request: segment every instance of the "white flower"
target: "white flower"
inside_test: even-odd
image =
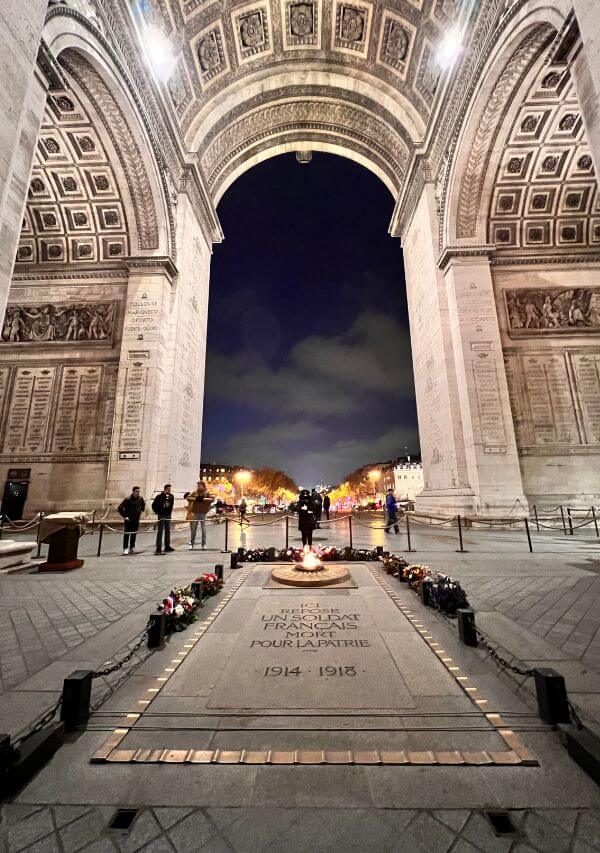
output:
[[[182,616],[184,612],[184,608],[181,604],[177,604],[174,609],[174,614],[178,617]]]

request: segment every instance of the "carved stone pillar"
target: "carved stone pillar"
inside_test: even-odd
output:
[[[441,514],[471,511],[475,499],[468,479],[463,439],[460,409],[444,277],[436,263],[438,252],[438,224],[433,183],[426,183],[403,238],[403,242],[420,441],[424,473],[424,490],[417,499],[417,509]]]
[[[22,222],[34,152],[45,104],[47,82],[35,68],[37,53],[48,0],[31,0],[26,5],[16,2],[0,3],[0,115],[2,119],[2,130],[0,134],[0,317],[4,316]]]
[[[489,517],[506,515],[511,511],[517,516],[528,507],[524,494],[503,357],[498,319],[489,260],[485,254],[476,254],[471,250],[445,251],[440,264],[444,272],[447,290],[449,331],[452,339],[466,463],[469,481],[474,493],[474,509],[476,514]]]
[[[110,456],[106,499],[114,504],[130,493],[132,485],[139,485],[146,500],[164,485],[159,476],[159,460],[161,421],[161,413],[168,396],[167,382],[170,320],[173,282],[176,271],[168,258],[141,258],[131,260],[118,377],[114,424]]]

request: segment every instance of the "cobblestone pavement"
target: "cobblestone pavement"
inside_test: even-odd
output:
[[[93,851],[97,853],[112,851],[146,851],[150,853],[212,851],[397,851],[412,853],[480,852],[539,851],[585,853],[600,849],[600,819],[591,809],[513,810],[508,812],[515,833],[497,836],[484,813],[463,809],[425,810],[397,809],[193,808],[141,808],[127,833],[108,829],[116,807],[62,806],[44,807],[15,804],[3,806],[0,830],[0,848],[11,853],[18,851]]]

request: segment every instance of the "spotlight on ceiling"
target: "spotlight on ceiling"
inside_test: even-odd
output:
[[[438,65],[443,69],[447,69],[452,66],[462,51],[462,37],[461,32],[458,26],[453,26],[447,31],[439,44],[436,56]]]
[[[175,65],[175,58],[172,46],[169,40],[162,30],[152,24],[144,28],[143,37],[145,50],[151,65],[157,77],[163,82],[167,82],[173,72]]]

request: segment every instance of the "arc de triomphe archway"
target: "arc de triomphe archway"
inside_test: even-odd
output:
[[[90,506],[119,498],[136,481],[148,496],[165,481],[188,487],[198,472],[211,246],[222,238],[215,205],[237,177],[256,163],[286,151],[327,151],[356,160],[384,181],[396,202],[390,229],[404,248],[425,488],[417,505],[442,514],[461,510],[490,516],[525,510],[528,502],[592,501],[599,496],[600,442],[600,206],[597,177],[600,166],[600,63],[592,44],[600,34],[590,0],[528,0],[402,0],[393,4],[352,0],[273,0],[215,4],[194,0],[58,0],[32,0],[26,21],[4,12],[1,98],[8,125],[0,143],[0,284],[6,309],[0,348],[0,467],[30,472],[29,507]],[[159,69],[156,49],[173,60]],[[457,46],[452,63],[439,60]]]

